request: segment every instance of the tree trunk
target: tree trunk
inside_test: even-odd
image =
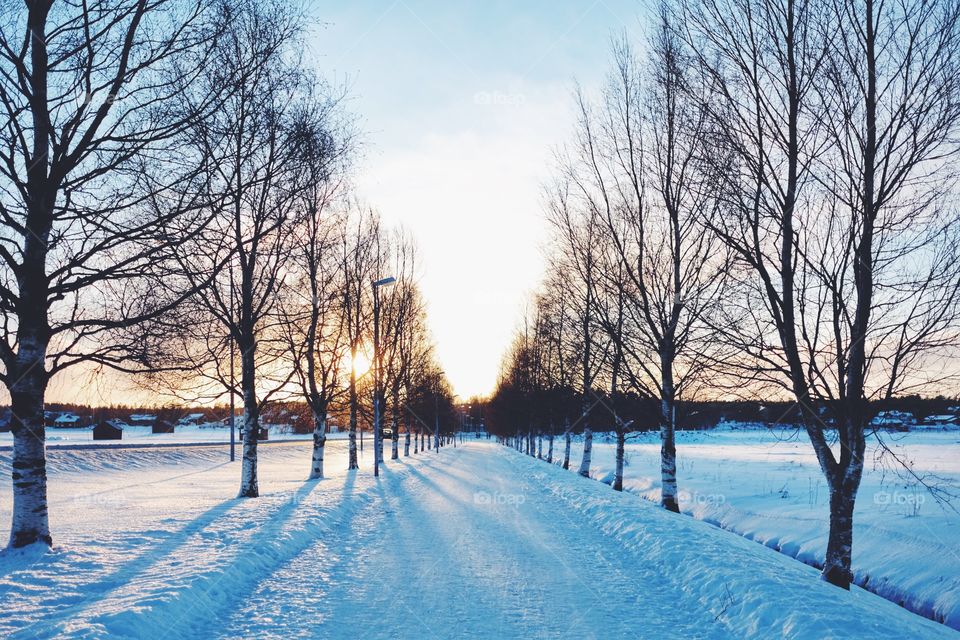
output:
[[[32,160],[27,168],[26,218],[20,264],[14,271],[19,298],[15,306],[17,355],[5,358],[6,378],[11,404],[11,428],[14,440],[11,462],[13,502],[9,545],[15,548],[39,542],[52,546],[48,514],[45,442],[44,400],[49,377],[46,368],[46,357],[51,334],[49,319],[49,279],[46,265],[53,222],[53,212],[61,184],[51,177],[50,140],[54,137],[48,111],[47,90],[48,71],[46,23],[49,5],[31,4],[28,11],[28,27],[32,35],[30,84],[32,91]],[[13,282],[4,281],[4,287],[12,287]],[[5,329],[11,329],[5,317]]]
[[[844,483],[840,482],[830,488],[830,509],[828,542],[823,570],[821,576],[823,580],[847,590],[852,580],[852,571],[851,567],[853,534],[853,514],[855,502],[855,495],[849,495]]]
[[[244,407],[244,439],[243,443],[241,481],[239,497],[258,497],[259,493],[258,484],[258,455],[259,408],[256,396],[255,383],[255,342],[252,336],[252,332],[241,331],[242,339],[237,341],[241,351],[241,377]]]
[[[410,425],[408,424],[406,428],[405,434],[404,449],[404,457],[410,457],[411,435]]]
[[[679,513],[679,507],[677,499],[676,457],[675,434],[672,421],[661,424],[661,480],[662,490],[661,505],[667,510]]]
[[[400,392],[397,388],[391,389],[392,396],[391,409],[390,413],[392,430],[391,443],[391,460],[399,460],[399,428],[400,420],[397,400]],[[385,412],[387,406],[385,400],[382,403]]]
[[[16,277],[21,300],[17,308],[17,352],[13,363],[5,362],[11,405],[11,426],[14,441],[11,462],[13,501],[9,545],[15,548],[39,542],[52,546],[48,515],[44,409],[45,393],[49,379],[45,361],[50,338],[48,311],[48,278],[46,272],[46,261],[56,190],[37,188],[31,193],[21,267]],[[35,131],[34,144],[35,163],[32,171],[46,174],[48,137]],[[34,34],[43,33],[43,25],[34,25]],[[35,55],[45,47],[34,48]],[[37,175],[41,183],[45,178]]]
[[[862,477],[865,442],[863,435],[863,420],[859,416],[848,422],[847,429],[841,429],[841,438],[846,440],[841,451],[840,461],[832,474],[828,474],[828,481],[830,488],[830,523],[827,549],[821,579],[848,590],[853,577],[852,571],[853,516],[856,498]]]
[[[52,547],[52,538],[49,530],[45,452],[44,397],[47,382],[47,374],[44,368],[45,345],[30,348],[22,340],[17,354],[18,366],[24,372],[11,389],[11,424],[14,440],[11,465],[12,469],[13,499],[12,525],[9,543],[11,547],[22,547],[39,541]]]
[[[675,409],[672,360],[669,356],[662,356],[661,361],[661,492],[661,505],[666,509],[673,512],[679,513],[679,506],[677,500],[676,454],[675,435]]]
[[[543,442],[542,436],[538,432],[537,439],[537,458],[541,460],[543,459],[542,453],[543,447],[542,448]]]
[[[565,445],[563,465],[562,466],[564,470],[569,470],[570,457],[571,449],[571,433],[568,427],[564,433],[565,439]]]
[[[616,433],[616,460],[615,475],[613,485],[613,489],[617,491],[622,491],[623,487],[624,453],[625,455],[625,433],[621,427]]]
[[[548,445],[547,462],[551,464],[553,463],[554,440],[554,436],[552,432],[548,435]]]
[[[591,429],[588,427],[584,427],[584,436],[583,453],[581,463],[578,472],[579,475],[585,477],[589,477],[592,458],[592,441],[593,437]]]
[[[314,413],[313,451],[311,469],[309,479],[321,479],[324,477],[323,472],[324,453],[326,440],[326,411],[322,410]]]
[[[349,385],[349,455],[348,470],[359,469],[357,447],[358,409],[357,405],[358,401],[356,383],[356,375],[351,366],[351,371]],[[352,350],[352,362],[356,357],[356,350]]]

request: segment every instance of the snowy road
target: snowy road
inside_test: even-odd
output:
[[[298,444],[266,446],[261,453],[261,499],[235,499],[238,466],[223,462],[206,448],[143,452],[117,451],[94,458],[63,454],[52,467],[51,484],[56,551],[46,554],[23,552],[0,555],[0,637],[23,638],[464,638],[673,638],[776,637],[813,638],[879,637],[950,638],[955,633],[861,590],[845,593],[819,582],[813,569],[766,548],[687,517],[668,514],[633,495],[616,494],[607,487],[490,443],[480,442],[389,463],[378,482],[367,467],[346,473],[345,446],[330,447],[327,460],[330,479],[305,483],[310,447]],[[0,526],[8,526],[9,505],[0,502]]]
[[[645,567],[624,556],[618,544],[585,521],[574,519],[555,498],[523,479],[509,456],[490,455],[489,447],[471,446],[446,449],[440,457],[428,455],[423,462],[393,466],[377,489],[379,499],[355,521],[352,563],[347,571],[330,572],[330,559],[324,544],[312,548],[298,561],[294,573],[282,572],[261,584],[253,599],[233,615],[225,637],[248,637],[262,633],[262,622],[255,613],[274,606],[277,637],[307,637],[361,629],[368,637],[477,638],[656,638],[661,637],[716,638],[728,636],[703,609]],[[276,603],[301,602],[307,596],[310,605],[284,612]],[[294,575],[327,576],[319,585],[308,585]],[[664,606],[650,607],[652,599],[659,599]],[[644,610],[643,616],[624,613]]]

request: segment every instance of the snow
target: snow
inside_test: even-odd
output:
[[[828,492],[806,434],[788,429],[773,430],[750,428],[678,433],[678,469],[681,511],[739,534],[814,566],[823,561],[828,534]],[[870,439],[855,514],[853,564],[855,582],[916,612],[960,629],[960,513],[942,506],[878,446],[876,439]],[[950,487],[955,495],[960,489],[960,432],[882,433],[883,440],[896,455],[909,462],[913,472],[931,482]],[[658,435],[640,434],[640,442],[627,443],[624,489],[657,503],[660,498]],[[612,483],[615,460],[615,445],[599,442],[595,433],[590,477]],[[575,442],[571,454],[571,467],[579,461],[580,446]]]
[[[336,441],[327,446],[328,480],[305,481],[311,460],[309,444],[272,442],[261,448],[261,499],[236,499],[240,463],[228,463],[224,448],[191,446],[50,450],[51,519],[57,547],[48,554],[33,548],[0,554],[0,637],[142,638],[162,634],[165,638],[448,637],[538,638],[557,637],[823,638],[862,635],[879,638],[947,638],[955,633],[861,589],[844,592],[820,582],[815,569],[692,518],[669,514],[634,495],[613,493],[608,487],[488,442],[474,442],[387,463],[379,482],[371,477],[369,447],[360,472],[346,472],[346,442]],[[9,526],[9,500],[0,501],[0,528]],[[9,496],[9,469],[3,469],[0,495]]]
[[[175,425],[175,433],[153,434],[151,426],[124,425],[122,441],[97,441],[97,446],[110,446],[130,444],[130,440],[138,446],[150,444],[217,443],[230,443],[230,429],[215,423],[208,425]],[[48,427],[45,431],[48,448],[63,445],[72,445],[84,443],[93,443],[92,427],[74,428],[56,428]],[[274,439],[291,440],[312,440],[312,433],[298,434],[270,429],[270,437]],[[0,433],[0,451],[12,447],[13,437],[11,432]],[[335,439],[348,437],[348,433],[329,433],[328,438]],[[238,444],[240,432],[238,419],[236,437]]]

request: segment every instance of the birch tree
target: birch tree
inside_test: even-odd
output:
[[[183,271],[196,280],[213,275],[206,294],[180,315],[165,318],[168,328],[180,336],[180,356],[192,364],[192,374],[170,385],[195,396],[222,397],[223,393],[240,395],[243,408],[243,437],[240,497],[258,497],[257,447],[261,408],[285,390],[294,372],[285,366],[278,302],[290,256],[290,243],[304,183],[304,166],[294,114],[307,95],[309,80],[290,56],[296,49],[302,25],[300,18],[283,3],[267,4],[249,2],[238,6],[215,52],[214,65],[191,89],[190,97],[201,96],[215,86],[231,86],[230,96],[216,112],[189,129],[188,143],[205,155],[204,182],[214,219],[202,235],[177,247]],[[239,385],[232,378],[231,342],[239,354]]]
[[[675,435],[678,398],[695,383],[713,346],[712,332],[706,318],[717,308],[727,267],[723,254],[725,247],[712,234],[706,233],[702,220],[713,215],[713,181],[702,165],[707,120],[700,101],[691,97],[688,59],[672,29],[670,9],[661,5],[659,23],[652,37],[646,83],[639,63],[626,41],[614,42],[614,69],[598,105],[589,104],[581,95],[578,101],[580,118],[576,149],[568,173],[582,201],[603,221],[603,238],[609,254],[601,271],[614,313],[606,316],[605,329],[614,342],[613,396],[621,375],[636,393],[659,402],[661,447],[661,505],[668,510],[678,512]]]
[[[164,313],[196,291],[169,262],[171,248],[206,224],[198,205],[196,166],[177,149],[177,134],[216,107],[224,94],[219,88],[189,106],[183,99],[186,89],[209,65],[211,48],[222,22],[221,5],[186,1],[93,1],[82,4],[32,0],[18,6],[6,2],[0,12],[0,107],[4,116],[0,131],[0,301],[3,338],[0,342],[1,379],[11,396],[14,443],[12,456],[13,500],[10,546],[19,547],[37,542],[52,545],[48,517],[43,398],[51,378],[84,362],[130,371],[151,364],[139,344],[129,342],[122,332]]]
[[[852,581],[853,511],[863,469],[866,431],[871,417],[870,402],[930,383],[942,357],[957,342],[958,239],[956,213],[947,205],[958,124],[958,7],[956,2],[743,2],[692,2],[685,11],[686,37],[710,90],[712,142],[730,159],[721,193],[726,214],[713,223],[714,232],[734,251],[750,277],[743,280],[743,316],[735,340],[743,353],[742,370],[754,381],[781,386],[796,398],[803,424],[830,489],[830,525],[822,578],[845,589]]]
[[[298,119],[296,135],[306,179],[299,206],[302,210],[291,242],[293,254],[288,269],[294,272],[292,281],[286,289],[282,306],[284,338],[297,386],[313,417],[313,443],[309,479],[324,478],[324,457],[329,407],[342,394],[341,373],[348,353],[343,309],[344,274],[340,266],[339,253],[346,227],[344,204],[351,137],[349,128],[334,122],[340,96],[327,95],[323,101],[313,99]]]
[[[555,232],[555,251],[551,268],[555,279],[554,286],[571,301],[571,313],[575,316],[576,334],[576,350],[579,354],[578,371],[579,392],[581,400],[580,414],[576,422],[583,432],[583,450],[578,472],[581,476],[588,477],[592,458],[592,439],[591,412],[596,402],[593,392],[594,380],[598,374],[601,360],[596,353],[594,344],[597,327],[595,309],[599,270],[596,243],[601,230],[599,212],[587,202],[580,199],[575,191],[575,185],[568,176],[559,181],[548,195],[548,219]]]
[[[339,254],[343,278],[342,305],[350,363],[348,385],[349,427],[349,452],[348,469],[359,469],[357,439],[360,398],[358,390],[359,377],[356,365],[372,329],[372,302],[370,285],[376,268],[376,242],[380,232],[378,217],[373,213],[355,205],[349,221],[348,233],[344,234]]]

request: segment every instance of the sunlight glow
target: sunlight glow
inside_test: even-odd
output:
[[[359,378],[368,372],[371,367],[371,361],[364,353],[358,352],[355,358],[352,359],[351,365],[355,375]]]

